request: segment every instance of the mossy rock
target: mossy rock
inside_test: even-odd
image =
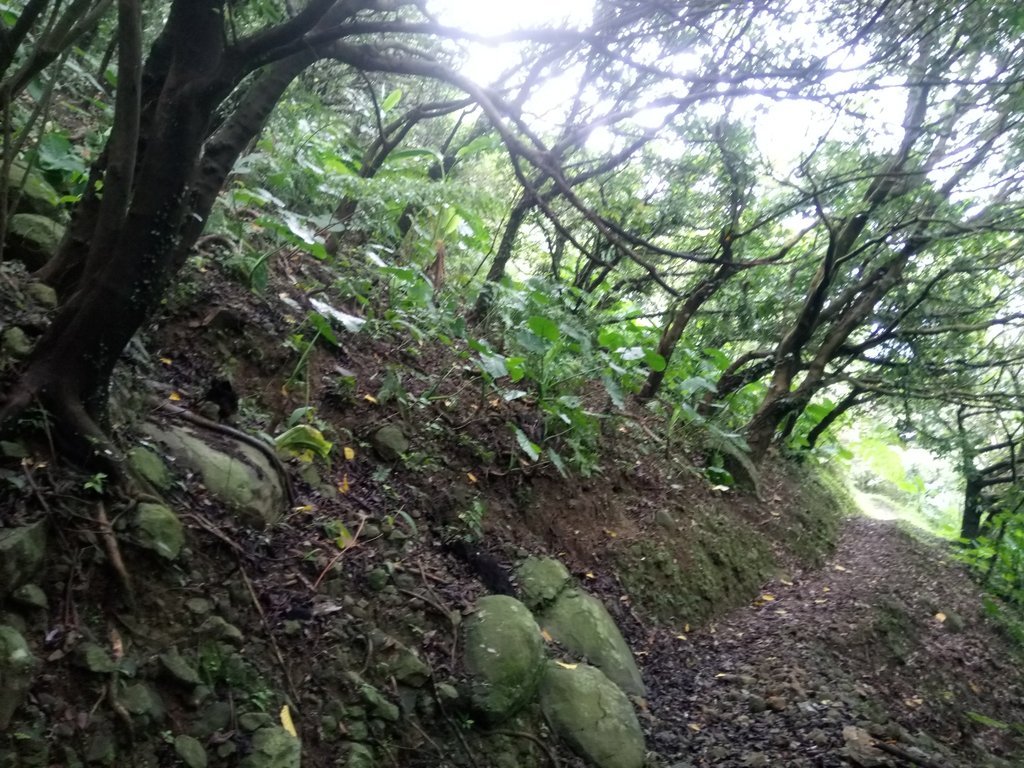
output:
[[[137,446],[128,451],[127,458],[130,468],[138,475],[159,491],[164,491],[170,488],[172,478],[165,462],[156,452],[144,446]]]
[[[276,726],[257,730],[252,738],[252,751],[240,764],[241,768],[300,768],[301,760],[301,744],[296,738],[282,728]]]
[[[554,730],[573,750],[596,768],[641,768],[644,764],[646,750],[642,731],[633,708],[625,694],[597,668],[584,664],[575,665],[570,668],[554,662],[548,662],[540,688],[540,703],[545,716]]]
[[[14,713],[23,701],[30,687],[38,666],[38,661],[32,654],[23,636],[14,627],[0,624],[0,733],[6,729]]]
[[[523,603],[532,610],[536,610],[554,602],[564,590],[573,584],[572,576],[563,564],[555,558],[541,558],[531,557],[524,561],[517,569],[518,582]]]
[[[18,161],[11,166],[7,180],[8,190],[8,200],[13,201],[17,195],[17,215],[32,214],[58,219],[64,218],[65,214],[60,205],[60,196],[54,187],[48,183],[39,171],[34,169],[26,173],[27,167]]]
[[[4,252],[5,259],[20,261],[24,263],[29,270],[39,269],[57,253],[66,228],[61,224],[45,216],[32,213],[21,213],[11,217],[8,230],[7,241]]]
[[[134,521],[137,538],[142,546],[155,552],[166,559],[174,560],[178,557],[184,544],[184,532],[182,524],[173,511],[161,504],[143,503],[138,506]]]
[[[562,592],[556,601],[539,615],[540,624],[553,638],[578,657],[587,659],[626,693],[637,696],[646,695],[642,678],[631,651],[613,619],[605,607],[598,599],[578,588],[572,588]]]
[[[532,615],[522,603],[508,596],[495,595],[482,598],[476,603],[475,611],[465,622],[463,664],[470,681],[469,697],[473,707],[488,724],[500,723],[515,714],[533,698],[543,672],[544,652],[543,637]]]

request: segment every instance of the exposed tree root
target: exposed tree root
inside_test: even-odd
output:
[[[96,516],[100,529],[100,533],[109,560],[124,588],[129,605],[134,609],[135,605],[134,591],[130,577],[121,554],[117,539],[105,510],[104,504],[101,500],[97,505]]]

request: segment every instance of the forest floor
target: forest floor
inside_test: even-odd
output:
[[[945,542],[921,540],[894,523],[855,517],[847,520],[835,556],[823,567],[768,584],[758,600],[695,632],[678,635],[659,630],[649,641],[649,653],[642,655],[644,675],[650,687],[651,712],[658,722],[651,729],[650,742],[664,757],[675,756],[674,768],[705,766],[940,766],[1021,765],[1019,724],[1024,720],[1024,682],[1019,653],[983,614],[980,590],[950,556]]]

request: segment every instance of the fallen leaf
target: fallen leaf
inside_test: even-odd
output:
[[[823,604],[828,602],[828,600],[826,599],[818,599],[814,600],[815,605],[816,604]]]
[[[945,613],[939,612],[934,615],[934,617],[937,621],[941,623],[945,622],[947,617]]]
[[[347,474],[345,474],[342,479],[341,483],[338,486],[339,493],[346,494],[349,492],[350,488],[349,482]]]
[[[544,640],[549,643],[554,642],[554,640],[550,633],[545,629],[541,629],[541,633]]]
[[[292,719],[288,705],[284,705],[280,712],[280,721],[284,730],[297,739],[298,735]]]
[[[180,393],[174,391],[170,393],[169,398],[172,402],[177,402],[182,400],[182,397]]]
[[[364,400],[372,404],[377,404],[378,402],[377,398],[369,394],[365,394],[363,397]]]
[[[355,453],[354,449],[346,445],[343,449],[343,453],[345,460],[352,461],[355,457]]]
[[[691,723],[687,725],[691,730],[695,732],[699,732],[702,728],[701,724],[695,723]]]
[[[292,511],[297,513],[302,512],[313,512],[316,508],[310,504],[303,505],[294,507]]]
[[[478,480],[476,476],[472,473],[471,472],[467,472],[467,479],[469,483],[474,484],[478,482]]]
[[[677,636],[676,634],[676,639],[683,641],[685,641],[689,638],[684,634],[678,634]]]
[[[596,579],[596,577],[593,572],[589,571],[585,573],[585,577],[592,580]]]
[[[571,670],[575,669],[579,666],[574,663],[571,664],[560,661],[556,661],[556,664],[565,669]]]
[[[767,593],[761,595],[760,599],[765,602],[772,602],[776,600],[775,596]]]
[[[159,360],[163,365],[169,366],[173,364],[173,360],[170,358],[164,357],[160,357]]]
[[[848,571],[846,570],[848,569],[838,564],[833,565],[834,569],[834,570],[842,572]]]

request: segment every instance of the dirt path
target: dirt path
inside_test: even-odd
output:
[[[1020,738],[1010,729],[981,725],[966,714],[972,712],[1007,723],[1024,723],[1024,686],[1020,662],[994,624],[983,617],[978,589],[940,546],[919,542],[891,523],[859,518],[848,522],[834,558],[824,568],[766,585],[759,599],[700,632],[658,632],[642,660],[649,687],[648,742],[675,768],[703,766],[913,766],[1022,766]],[[902,758],[870,747],[873,736]]]

